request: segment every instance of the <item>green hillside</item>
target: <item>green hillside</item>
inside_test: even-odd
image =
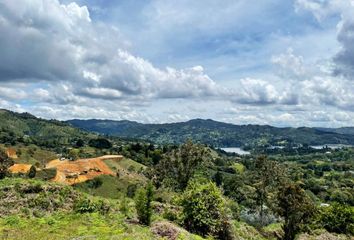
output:
[[[18,113],[0,109],[0,142],[5,143],[12,143],[16,142],[31,143],[38,145],[54,147],[60,145],[67,145],[78,139],[83,139],[92,138],[94,135],[73,127],[65,123],[55,120],[46,120],[38,118],[28,113]]]
[[[34,180],[27,180],[13,178],[9,179],[0,180],[0,239],[17,239],[30,240],[49,239],[53,240],[72,239],[125,239],[129,240],[142,239],[150,240],[157,239],[163,239],[159,230],[162,226],[168,226],[172,229],[177,229],[179,239],[200,240],[204,238],[189,233],[183,229],[164,220],[157,215],[154,216],[154,222],[151,227],[143,226],[137,224],[132,221],[130,222],[124,214],[119,211],[121,200],[109,200],[102,198],[90,196],[75,190],[71,187]],[[135,213],[131,210],[134,218]]]

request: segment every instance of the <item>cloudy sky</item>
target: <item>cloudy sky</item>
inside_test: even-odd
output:
[[[197,118],[207,118],[239,124],[269,124],[277,126],[321,126],[334,127],[354,125],[354,0],[166,0],[79,0],[75,2],[64,0],[0,0],[0,107],[21,112],[26,111],[44,118],[70,119],[75,118],[125,119],[143,122],[174,122]]]

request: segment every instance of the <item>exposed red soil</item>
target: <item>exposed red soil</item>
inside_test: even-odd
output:
[[[80,159],[75,161],[63,160],[62,161],[58,159],[50,161],[46,166],[46,168],[57,168],[57,174],[52,181],[57,182],[63,183],[71,185],[72,184],[83,182],[96,177],[103,174],[108,175],[112,175],[116,174],[104,163],[104,160],[110,159],[119,160],[124,157],[120,155],[106,155],[101,157],[86,159]]]
[[[32,165],[28,164],[15,164],[13,165],[9,168],[9,171],[12,173],[27,173],[30,169]]]

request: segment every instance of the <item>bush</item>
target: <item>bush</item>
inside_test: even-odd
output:
[[[234,220],[235,220],[239,221],[240,219],[240,208],[237,202],[234,201],[230,199],[229,198],[226,202],[226,205],[230,212],[230,214]]]
[[[35,166],[32,165],[28,173],[28,177],[30,178],[34,178],[36,175],[36,170]]]
[[[228,239],[232,238],[228,218],[226,214],[225,202],[222,196],[220,189],[213,182],[202,183],[195,181],[191,181],[183,195],[181,203],[183,210],[182,218],[185,226],[188,230],[203,236],[212,235],[224,239]],[[229,232],[229,237],[224,236]]]
[[[36,172],[36,176],[34,176],[38,179],[47,180],[53,179],[56,176],[57,170],[56,168],[52,168],[46,169],[46,168]]]
[[[178,211],[178,210],[171,208],[165,208],[163,214],[163,218],[168,220],[172,222],[179,222],[180,214]]]
[[[324,209],[321,213],[320,220],[321,224],[324,228],[330,232],[334,232],[339,233],[354,235],[354,208],[350,206],[344,205],[338,203],[334,203],[332,206],[326,207]]]
[[[139,222],[145,225],[150,225],[151,221],[152,212],[152,208],[151,203],[153,199],[153,193],[154,195],[153,187],[151,182],[149,182],[146,189],[140,188],[137,192],[135,200],[136,208],[138,216]]]
[[[136,193],[137,188],[137,184],[129,184],[127,187],[127,189],[126,196],[130,198],[134,198],[134,197]]]
[[[262,218],[259,212],[251,209],[245,208],[240,213],[240,219],[248,224],[257,228],[260,228],[276,222],[280,219],[276,217],[269,208],[265,208],[263,213]]]
[[[108,149],[112,147],[112,145],[110,141],[104,138],[99,138],[95,139],[90,139],[88,144],[89,144],[90,147],[92,147],[100,149]]]
[[[101,185],[102,187],[103,181],[101,178],[97,177],[93,179],[88,181],[87,184],[89,188],[96,189],[100,187]]]
[[[130,203],[128,199],[124,197],[121,201],[119,207],[120,212],[124,214],[127,218],[131,218],[132,213],[129,202]]]
[[[75,204],[74,209],[76,212],[81,213],[89,213],[98,212],[102,214],[105,214],[109,211],[110,207],[110,206],[102,200],[95,201],[88,198],[83,198],[85,199],[81,199]]]
[[[34,184],[17,184],[15,185],[15,189],[21,194],[25,194],[40,193],[44,191],[44,189],[41,183],[38,182]]]

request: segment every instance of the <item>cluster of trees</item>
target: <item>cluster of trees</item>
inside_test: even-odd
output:
[[[304,187],[303,178],[299,177],[284,163],[261,156],[251,161],[241,161],[235,168],[235,160],[231,158],[224,158],[216,157],[210,149],[202,145],[189,141],[177,148],[172,149],[161,156],[161,160],[157,164],[153,165],[147,175],[152,181],[157,189],[169,189],[178,193],[178,203],[182,210],[178,216],[171,218],[190,231],[204,236],[211,235],[221,239],[233,239],[233,228],[232,221],[239,218],[259,228],[275,221],[282,222],[284,234],[282,238],[288,240],[294,239],[297,234],[303,231],[308,231],[312,228],[325,228],[329,231],[352,234],[353,219],[349,217],[353,210],[344,203],[338,205],[336,211],[341,213],[330,219],[323,216],[334,216],[333,207],[323,210]],[[335,226],[328,223],[335,221],[335,218],[340,219],[341,226],[336,228],[328,226]],[[230,207],[229,201],[238,207],[234,208]],[[248,219],[249,215],[253,216],[252,220]]]

